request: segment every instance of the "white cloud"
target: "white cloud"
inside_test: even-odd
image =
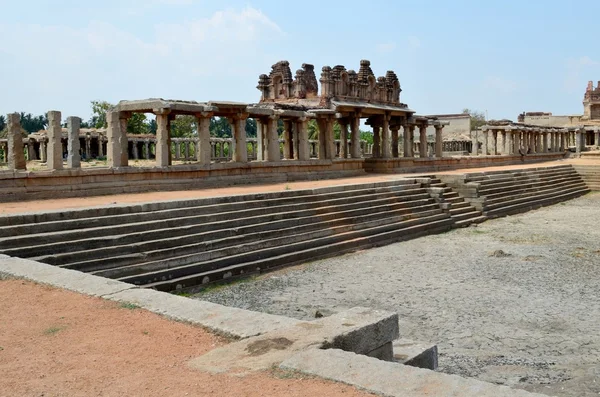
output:
[[[393,42],[389,42],[385,43],[381,43],[376,45],[376,50],[381,53],[388,53],[393,52],[396,48],[396,44]]]
[[[239,89],[239,80],[245,81],[251,87],[258,76],[257,69],[264,70],[264,59],[256,55],[286,35],[281,28],[260,10],[248,7],[242,9],[225,9],[204,18],[189,19],[179,24],[161,24],[150,27],[143,38],[108,22],[94,21],[81,28],[53,25],[0,24],[0,36],[9,38],[0,49],[0,57],[6,60],[3,69],[14,77],[3,88],[15,93],[0,99],[0,111],[26,110],[39,113],[44,109],[67,106],[63,103],[78,101],[77,112],[82,113],[80,109],[89,109],[89,99],[113,100],[175,95],[185,99],[206,100],[216,92],[223,93],[222,99],[239,99],[233,92]]]
[[[501,93],[509,93],[513,92],[517,90],[517,86],[516,82],[497,76],[489,76],[484,79],[483,83],[483,87],[487,90],[492,90]]]

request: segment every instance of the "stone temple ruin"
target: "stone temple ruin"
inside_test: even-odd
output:
[[[400,100],[401,84],[393,70],[377,78],[368,61],[362,59],[357,73],[340,65],[323,67],[318,81],[313,65],[305,64],[293,74],[287,61],[278,62],[258,78],[259,102],[253,103],[151,99],[121,101],[107,113],[107,130],[81,130],[78,117],[67,117],[67,128],[61,126],[61,112],[50,110],[48,130],[23,139],[17,114],[8,115],[8,139],[0,142],[7,170],[0,170],[0,202],[184,189],[345,177],[377,173],[406,175],[381,182],[335,185],[319,188],[130,205],[122,205],[0,217],[0,266],[3,256],[23,258],[61,270],[74,270],[135,286],[153,296],[161,291],[193,291],[206,285],[282,267],[449,230],[571,199],[600,188],[600,178],[595,167],[565,163],[487,172],[464,169],[559,160],[589,152],[586,125],[557,126],[499,120],[487,122],[457,154],[443,140],[445,122],[433,117],[419,116]],[[354,352],[391,361],[394,354],[392,340],[398,337],[397,316],[387,316],[385,322],[390,330],[382,339]],[[126,134],[128,121],[133,113],[154,113],[157,123],[156,136],[134,136]],[[192,138],[172,138],[171,123],[178,114],[196,117],[198,133]],[[211,138],[209,128],[211,116],[228,119],[233,133],[231,140]],[[373,146],[360,142],[359,129],[362,121],[373,130]],[[107,166],[83,167],[81,160],[107,155]],[[257,138],[247,138],[244,124],[249,117],[257,121]],[[308,140],[308,120],[315,120],[318,127],[317,140]],[[136,167],[129,161],[141,158],[155,161],[153,166]],[[28,171],[26,159],[45,164],[45,169]],[[427,127],[435,128],[434,142],[427,142]],[[340,125],[340,139],[334,139],[334,124]],[[322,346],[342,346],[341,339]],[[423,366],[435,368],[433,359]],[[239,351],[229,352],[235,358]]]

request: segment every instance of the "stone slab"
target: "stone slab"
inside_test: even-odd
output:
[[[299,371],[308,374],[348,384],[383,396],[398,397],[444,397],[448,396],[473,397],[543,397],[541,395],[483,382],[473,379],[469,379],[428,370],[380,360],[362,355],[336,349],[323,350],[317,349],[309,349],[301,352],[282,362],[279,367],[285,370]]]
[[[415,341],[406,338],[402,338],[393,342],[393,360],[399,363],[415,367],[433,370],[438,369],[438,352],[437,345],[428,343]]]
[[[43,284],[47,284],[53,286],[89,295],[102,297],[106,295],[133,288],[138,288],[133,285],[72,270],[57,267],[30,260],[12,257],[0,257],[0,272],[16,278],[22,278]]]
[[[246,338],[263,334],[279,328],[288,328],[302,321],[286,317],[240,309],[188,298],[167,293],[148,289],[129,289],[105,296],[107,299],[135,304],[145,309],[172,319],[199,325],[219,334],[235,338]]]
[[[301,351],[308,349],[320,349],[333,348],[342,349],[362,354],[367,354],[377,350],[381,347],[387,345],[391,348],[391,342],[398,336],[398,318],[396,313],[385,312],[366,308],[357,307],[316,321],[306,322],[300,322],[291,327],[279,329],[260,336],[250,338],[221,347],[191,361],[190,365],[194,368],[209,372],[217,373],[231,371],[252,371],[265,370],[286,360]]]

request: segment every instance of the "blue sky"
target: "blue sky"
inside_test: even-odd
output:
[[[376,76],[392,69],[398,74],[403,91],[400,98],[419,114],[456,113],[465,108],[487,111],[489,118],[516,118],[521,111],[549,111],[555,114],[580,114],[587,80],[600,80],[600,56],[595,25],[600,12],[599,1],[560,2],[556,1],[400,1],[293,1],[273,0],[221,1],[185,0],[22,1],[0,0],[3,16],[0,26],[1,88],[0,113],[23,111],[39,114],[49,110],[61,110],[64,117],[72,115],[90,118],[90,100],[115,101],[156,97],[203,101],[211,100],[257,101],[260,95],[256,87],[259,73],[269,73],[271,64],[283,59],[289,59],[293,73],[303,63],[313,63],[317,72],[325,65],[343,64],[349,69],[358,69],[360,59],[370,59]]]

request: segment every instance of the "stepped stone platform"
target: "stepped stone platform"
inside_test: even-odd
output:
[[[527,211],[571,199],[591,191],[575,168],[570,164],[546,167],[488,171],[453,175],[440,175],[440,180],[453,188],[486,217],[491,218]]]

